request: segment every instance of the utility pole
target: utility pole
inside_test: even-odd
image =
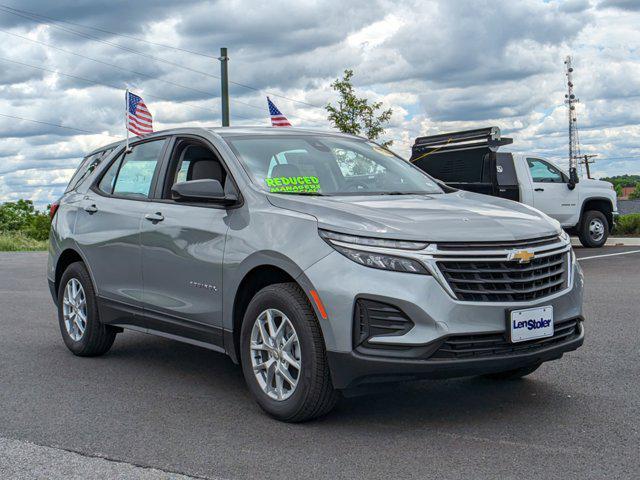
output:
[[[227,48],[220,48],[220,55],[219,59],[221,63],[221,99],[222,121],[222,127],[228,127],[230,118],[229,111],[229,100],[228,77],[228,63]]]
[[[585,165],[586,172],[588,180],[589,179],[591,179],[590,170],[590,169],[589,165],[596,162],[588,160],[599,155],[595,154],[586,154],[584,155],[583,156],[583,160],[579,163]]]
[[[572,61],[571,57],[567,56],[564,62],[566,66],[567,88],[569,93],[565,94],[565,99],[564,103],[568,105],[569,137],[569,169],[572,180],[577,179],[577,164],[580,155],[577,126],[577,118],[574,105],[580,101],[573,92],[573,80],[572,76],[573,72]]]

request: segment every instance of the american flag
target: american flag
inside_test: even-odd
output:
[[[127,91],[127,97],[126,101],[127,105],[127,129],[136,135],[140,136],[154,132],[153,131],[152,120],[152,116],[142,98],[132,93]]]
[[[267,98],[269,111],[271,119],[271,123],[273,127],[290,127],[292,126],[287,119],[278,109],[268,97]]]

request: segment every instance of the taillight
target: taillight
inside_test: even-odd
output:
[[[58,202],[54,202],[56,203],[51,204],[49,212],[50,218],[52,221],[59,207],[59,203]]]

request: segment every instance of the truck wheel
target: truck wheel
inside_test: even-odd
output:
[[[244,316],[241,332],[241,360],[244,376],[249,389],[263,410],[278,420],[289,422],[301,422],[324,415],[332,409],[338,398],[338,393],[333,387],[328,366],[324,342],[318,320],[304,292],[295,283],[283,283],[265,287],[253,297]]]
[[[66,269],[61,279],[58,295],[58,310],[59,324],[64,343],[73,354],[80,356],[98,356],[107,352],[114,342],[117,330],[113,327],[100,323],[94,288],[89,274],[83,262],[75,262]]]
[[[606,216],[601,212],[596,210],[592,210],[584,213],[579,229],[579,238],[582,245],[588,248],[598,248],[603,246],[608,238],[609,230],[609,225]]]
[[[506,371],[483,375],[486,379],[487,378],[494,380],[515,380],[521,378],[530,374],[537,370],[540,367],[541,363],[536,364]]]

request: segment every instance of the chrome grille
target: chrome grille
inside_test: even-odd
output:
[[[451,245],[438,245],[437,267],[455,297],[459,300],[481,302],[520,302],[541,299],[567,288],[569,281],[568,262],[569,246],[555,237],[555,242],[550,238],[532,240],[528,243],[520,241],[512,243],[515,248],[508,249],[509,243],[501,243],[499,247],[495,245],[466,245],[466,249],[460,249]],[[524,248],[537,254],[529,263],[521,263],[517,260],[508,260],[510,252]]]

